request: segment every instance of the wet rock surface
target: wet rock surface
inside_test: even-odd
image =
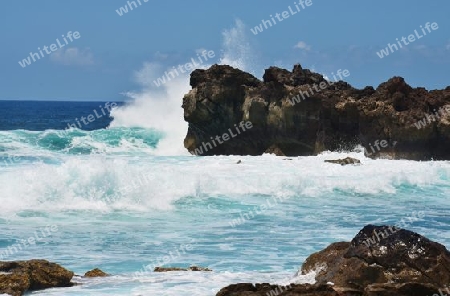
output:
[[[0,262],[0,293],[2,293],[17,296],[22,295],[26,292],[58,287],[70,287],[74,285],[71,282],[74,273],[66,269],[55,263],[52,263],[45,260],[31,260],[27,261]]]
[[[301,269],[301,274],[306,274],[312,271],[316,271],[316,285],[293,285],[298,291],[292,288],[285,290],[279,291],[278,295],[337,295],[388,296],[394,295],[415,296],[438,295],[450,282],[450,252],[442,245],[418,234],[410,231],[392,226],[382,226],[366,225],[355,237],[351,242],[341,242],[333,243],[325,249],[308,257]],[[251,284],[236,284],[223,289],[216,295],[229,296],[271,295],[269,291],[278,286],[266,284],[255,285]],[[301,289],[311,289],[306,292]],[[317,269],[318,265],[324,268]]]
[[[334,243],[324,250],[310,256],[302,267],[302,273],[305,274],[318,264],[326,264],[327,269],[319,273],[315,279],[320,283],[332,282],[337,286],[361,289],[370,284],[395,283],[402,283],[415,282],[425,284],[431,284],[437,287],[442,287],[450,283],[450,254],[445,247],[418,234],[407,230],[390,226],[378,226],[368,225],[362,229],[350,243]]]
[[[360,160],[354,158],[348,157],[344,159],[330,160],[325,160],[325,162],[336,164],[344,165],[355,164],[359,164],[361,163]]]
[[[85,273],[84,277],[105,277],[110,275],[97,268],[94,269]]]
[[[369,285],[364,291],[360,291],[353,289],[334,289],[332,285],[297,285],[293,284],[286,286],[281,286],[266,284],[241,284],[231,285],[219,291],[216,296],[263,296],[319,296],[445,296],[445,294],[439,294],[439,290],[431,285],[414,283],[394,284],[379,284]]]
[[[213,271],[211,269],[196,266],[192,266],[188,268],[169,267],[155,267],[154,272],[162,272],[181,271]]]
[[[239,284],[231,285],[227,287],[220,290],[215,296],[259,296],[276,295],[283,296],[292,295],[321,296],[336,296],[340,295],[330,286],[324,285],[319,286],[313,285],[294,285],[282,286],[272,285],[266,283],[262,284]]]

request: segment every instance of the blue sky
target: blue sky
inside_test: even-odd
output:
[[[305,68],[312,68],[327,75],[339,69],[348,69],[351,74],[346,80],[356,87],[375,86],[395,75],[403,76],[412,86],[423,86],[429,89],[442,88],[450,84],[449,74],[450,58],[450,1],[427,2],[415,0],[381,0],[372,2],[357,0],[338,1],[326,0],[312,0],[312,5],[257,35],[249,31],[271,15],[288,10],[288,6],[294,7],[295,0],[259,1],[212,1],[208,0],[172,1],[140,0],[142,5],[120,17],[115,10],[126,5],[128,1],[118,0],[99,1],[75,0],[25,0],[4,2],[0,22],[0,34],[2,42],[0,49],[0,99],[79,100],[121,100],[126,99],[121,93],[140,89],[141,85],[137,82],[135,73],[143,68],[144,63],[157,63],[165,67],[186,63],[195,56],[198,49],[214,50],[217,57],[211,61],[216,63],[224,48],[223,31],[234,27],[238,18],[247,27],[243,30],[247,36],[241,40],[234,40],[233,46],[250,45],[245,58],[251,61],[252,72],[261,77],[264,68],[274,65],[291,69],[294,63],[300,63]],[[394,42],[396,38],[406,37],[428,22],[437,22],[440,28],[381,60],[375,53]],[[81,38],[23,68],[17,63],[39,47],[48,46],[69,31],[79,31]]]

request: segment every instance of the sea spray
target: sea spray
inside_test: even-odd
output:
[[[233,27],[222,32],[223,42],[222,46],[223,48],[223,54],[220,60],[219,64],[225,65],[229,65],[233,67],[252,74],[257,75],[256,71],[260,68],[257,61],[258,57],[254,55],[257,52],[252,44],[250,37],[248,35],[248,30],[245,24],[237,18]]]
[[[153,128],[163,133],[164,137],[158,144],[153,154],[166,156],[183,155],[189,155],[183,144],[187,133],[188,123],[184,121],[184,115],[181,106],[183,97],[191,88],[189,84],[190,72],[181,73],[157,88],[153,82],[172,69],[176,64],[165,67],[156,62],[145,62],[140,70],[135,72],[134,79],[140,86],[141,90],[134,92],[128,92],[124,94],[130,101],[125,106],[112,110],[111,114],[114,119],[110,127],[134,127]],[[227,64],[245,71],[254,72],[254,52],[248,38],[246,26],[241,20],[236,20],[233,28],[224,30],[222,34],[223,40],[223,51],[219,63]],[[210,67],[214,61],[210,60],[202,64],[197,68],[205,69]]]

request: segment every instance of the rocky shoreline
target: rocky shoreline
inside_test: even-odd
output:
[[[373,158],[409,159],[414,160],[450,160],[450,86],[443,90],[428,91],[424,88],[411,88],[402,77],[394,77],[375,88],[368,86],[363,89],[356,89],[344,81],[330,82],[321,75],[295,65],[292,71],[273,67],[266,70],[262,81],[248,73],[225,65],[215,65],[206,70],[196,70],[192,72],[190,82],[192,89],[183,99],[184,119],[190,124],[184,143],[188,151],[197,155],[260,155],[264,153],[273,153],[286,156],[303,156],[316,155],[326,150],[335,151],[350,150],[360,143],[366,150],[366,155]],[[238,135],[235,129],[251,123],[252,129],[240,130]],[[230,131],[236,135],[230,137]]]
[[[283,286],[272,285],[267,283],[260,284],[244,283],[231,285],[222,289],[216,296],[259,296],[265,295],[294,296],[298,295],[321,296],[434,296],[447,295],[440,293],[449,290],[450,280],[450,252],[442,245],[413,232],[392,226],[380,226],[366,225],[355,237],[351,242],[341,242],[333,243],[325,249],[308,257],[301,269],[302,275],[316,270],[315,285],[299,285],[294,283]]]
[[[74,285],[71,281],[74,273],[66,269],[55,263],[52,263],[45,260],[31,260],[27,261],[0,262],[0,293],[16,296],[22,295],[26,292],[40,290],[57,287],[70,287]]]
[[[319,252],[310,255],[303,264],[299,273],[304,275],[314,271],[316,283],[312,285],[291,283],[283,286],[266,283],[257,284],[249,283],[243,283],[233,284],[223,288],[215,295],[220,296],[258,296],[267,295],[294,296],[298,295],[321,296],[429,296],[441,295],[450,288],[450,252],[442,245],[418,234],[395,226],[381,226],[367,225],[355,236],[351,242],[336,242]],[[27,292],[50,288],[69,287],[75,285],[71,280],[75,274],[55,263],[51,263],[45,260],[30,260],[28,261],[0,262],[0,293],[19,296]],[[165,267],[157,267],[153,272],[163,272],[180,271],[192,272],[201,271],[208,272],[212,270],[195,266],[186,269]],[[110,276],[97,268],[86,273],[84,277],[101,277]]]

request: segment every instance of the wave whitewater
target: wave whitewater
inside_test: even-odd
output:
[[[86,131],[78,129],[35,131],[18,130],[12,131],[0,131],[0,163],[11,163],[13,154],[19,162],[21,156],[48,156],[49,152],[72,155],[86,155],[98,153],[103,153],[126,152],[134,153],[140,150],[151,154],[151,150],[156,148],[160,140],[164,138],[164,133],[152,129],[135,127],[127,128],[121,127],[110,128],[91,131]]]
[[[239,201],[243,199],[253,200],[256,205],[264,202],[266,197],[280,197],[293,199],[304,198],[312,200],[330,195],[355,198],[356,202],[360,199],[382,195],[387,199],[394,198],[408,198],[407,193],[413,189],[428,195],[432,190],[435,195],[446,197],[446,187],[450,179],[450,165],[446,162],[424,162],[380,160],[374,160],[364,157],[363,152],[339,153],[327,152],[315,157],[300,157],[289,160],[271,155],[265,155],[261,157],[223,156],[201,158],[192,156],[165,157],[157,156],[140,157],[151,145],[144,145],[143,149],[137,149],[142,143],[135,145],[135,153],[115,142],[109,149],[110,153],[83,155],[72,153],[76,150],[61,147],[46,154],[44,159],[29,160],[13,166],[0,165],[0,185],[2,192],[1,212],[15,213],[26,210],[45,212],[71,210],[106,212],[119,210],[136,212],[160,210],[171,210],[178,202],[189,200],[200,202],[214,202]],[[341,158],[348,155],[361,159],[363,166],[340,166],[323,162],[327,159]],[[149,140],[153,139],[154,134],[150,134]],[[105,146],[106,141],[98,142]],[[110,133],[110,140],[115,139]]]

